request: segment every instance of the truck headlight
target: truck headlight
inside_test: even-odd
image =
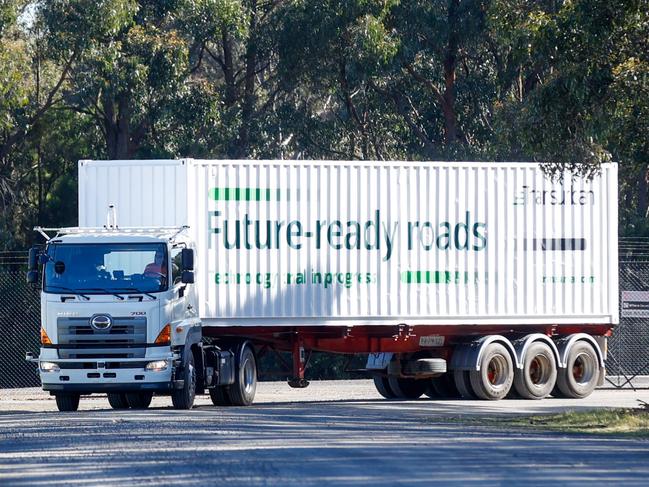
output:
[[[55,363],[51,362],[40,362],[40,368],[42,372],[56,372],[60,371],[60,367]]]
[[[147,363],[145,369],[149,371],[161,371],[167,369],[168,365],[168,361],[166,360],[159,360],[155,361],[152,361]]]

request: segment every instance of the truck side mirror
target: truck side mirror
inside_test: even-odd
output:
[[[185,284],[193,284],[194,282],[194,272],[190,270],[183,270],[181,276],[181,282]]]
[[[38,268],[40,252],[41,249],[38,247],[33,247],[29,249],[28,260],[28,271],[26,277],[28,283],[33,284],[38,283],[39,279],[39,275]]]
[[[34,271],[38,269],[40,250],[38,247],[32,247],[29,249],[28,258],[28,270],[30,271]]]
[[[39,280],[39,274],[37,270],[32,270],[27,272],[27,282],[30,284],[37,284]]]
[[[185,248],[181,250],[181,266],[184,275],[184,271],[194,271],[194,253],[193,249]]]

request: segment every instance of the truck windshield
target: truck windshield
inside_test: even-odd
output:
[[[44,292],[62,294],[74,292],[88,294],[126,294],[159,292],[167,289],[167,248],[163,243],[123,244],[73,244],[55,243],[49,245],[47,250],[48,260],[44,268]]]

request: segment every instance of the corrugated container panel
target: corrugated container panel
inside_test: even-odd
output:
[[[199,288],[201,316],[212,324],[237,325],[289,324],[364,324],[593,323],[617,323],[617,165],[603,165],[601,174],[590,181],[565,175],[562,181],[548,179],[536,163],[500,163],[267,161],[84,161],[80,162],[79,225],[96,226],[105,223],[107,204],[116,203],[121,226],[190,225],[198,250],[196,284]]]

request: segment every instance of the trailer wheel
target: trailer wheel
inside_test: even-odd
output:
[[[191,409],[194,402],[196,391],[196,371],[194,365],[194,358],[193,353],[190,349],[186,349],[186,353],[188,354],[186,363],[183,369],[183,376],[184,384],[182,389],[177,389],[172,392],[171,396],[173,407],[176,409]]]
[[[257,369],[255,356],[253,350],[249,345],[245,345],[242,351],[239,359],[235,376],[235,382],[229,386],[227,393],[233,406],[247,406],[252,404],[256,392],[257,380]]]
[[[402,378],[394,376],[390,376],[388,379],[388,383],[391,389],[397,398],[404,399],[419,399],[424,393],[428,386],[428,381],[423,379],[418,380],[409,378]]]
[[[541,399],[547,397],[552,391],[556,383],[557,377],[557,366],[554,355],[550,346],[543,342],[534,342],[527,350],[523,359],[523,368],[514,370],[514,389],[522,398],[529,399]]]
[[[568,355],[565,369],[560,369],[557,379],[557,386],[563,397],[574,398],[584,398],[591,394],[597,385],[599,378],[599,361],[596,352],[590,344],[584,341],[578,341],[572,347]]]
[[[144,409],[148,408],[152,400],[153,392],[140,392],[138,393],[126,393],[126,399],[128,404],[130,408],[135,409]]]
[[[129,408],[129,404],[127,400],[126,394],[122,393],[107,393],[109,405],[114,409],[125,409]]]
[[[209,389],[210,398],[214,406],[231,406],[232,404],[228,394],[227,387],[229,386],[217,386]]]
[[[68,412],[77,411],[79,406],[80,396],[79,394],[73,394],[67,393],[65,394],[57,394],[55,397],[58,410],[62,412]]]
[[[390,387],[387,377],[381,376],[374,376],[373,378],[375,386],[380,395],[387,399],[394,399],[396,396]]]
[[[472,388],[470,380],[469,371],[461,370],[453,370],[453,381],[458,392],[460,397],[464,399],[476,399],[476,395]]]
[[[471,384],[474,392],[479,398],[487,400],[499,400],[504,398],[510,390],[513,382],[514,377],[513,362],[509,352],[501,343],[493,342],[486,346],[480,361],[480,370],[473,370],[469,372]]]
[[[431,378],[430,383],[431,395],[428,396],[432,398],[449,399],[455,399],[461,397],[459,392],[456,386],[451,373],[447,373],[439,377]]]

